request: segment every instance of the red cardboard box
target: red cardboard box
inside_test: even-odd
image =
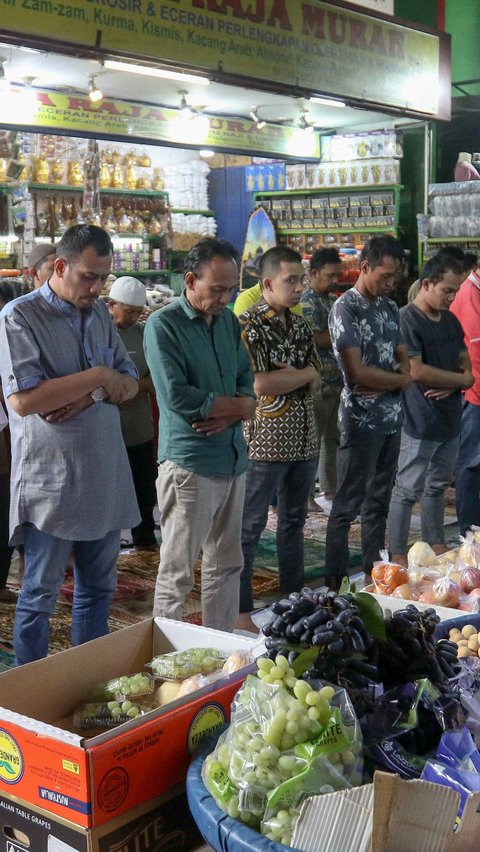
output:
[[[141,623],[69,650],[0,674],[0,791],[86,828],[98,827],[144,802],[153,799],[184,780],[191,755],[202,736],[229,720],[231,701],[249,669],[244,669],[186,696],[97,736],[86,738],[62,729],[56,720],[66,718],[85,700],[94,686],[115,676],[138,672],[157,654],[194,647],[212,647],[224,651],[227,657],[234,650],[251,650],[252,641],[243,637],[166,619],[147,619]]]

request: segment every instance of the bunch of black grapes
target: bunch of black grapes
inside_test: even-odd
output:
[[[382,682],[388,686],[425,677],[438,686],[443,687],[449,679],[454,678],[459,669],[456,644],[446,639],[437,640],[433,637],[440,619],[432,607],[422,612],[413,604],[408,604],[405,609],[393,612],[385,611],[386,642],[379,642],[378,669]]]
[[[441,687],[457,672],[457,650],[455,645],[447,640],[435,641],[434,634],[439,618],[432,608],[422,613],[411,603],[403,610],[385,615],[386,640],[374,639],[367,629],[354,596],[349,593],[321,592],[305,588],[271,605],[272,618],[263,628],[267,652],[273,660],[278,652],[286,653],[292,665],[301,649],[318,648],[318,652],[303,676],[307,680],[320,679],[341,685],[348,689],[353,701],[359,701],[364,712],[375,698],[372,685],[382,683],[388,687],[425,677]]]

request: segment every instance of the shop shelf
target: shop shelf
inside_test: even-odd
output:
[[[194,215],[202,215],[208,217],[214,217],[215,215],[214,211],[210,210],[192,209],[170,208],[170,212],[175,214]]]
[[[391,233],[397,230],[393,224],[392,226],[382,227],[357,227],[353,226],[349,228],[335,228],[337,227],[325,228],[301,229],[302,228],[292,229],[284,229],[277,226],[276,229],[277,233],[293,235],[298,234],[345,234],[368,233]]]
[[[287,189],[266,191],[258,190],[254,192],[254,198],[271,197],[315,195],[330,193],[334,195],[341,193],[384,191],[389,190],[400,190],[404,187],[399,184],[373,184],[371,185],[364,185],[344,186],[340,187],[334,186],[298,189],[292,190]]]
[[[134,189],[100,188],[98,192],[102,195],[126,195],[150,197],[159,197],[168,199],[168,193],[165,191],[161,191]],[[84,186],[76,186],[57,184],[35,183],[33,182],[26,184],[29,190],[39,190],[63,192],[68,191],[84,193]],[[0,184],[0,190],[7,191],[18,189],[21,184],[17,183]]]

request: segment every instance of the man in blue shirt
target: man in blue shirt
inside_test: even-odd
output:
[[[12,451],[10,522],[11,544],[24,543],[25,575],[15,614],[14,646],[17,663],[22,664],[48,655],[49,619],[54,610],[68,557],[73,549],[75,562],[72,619],[72,643],[76,645],[108,633],[108,611],[116,586],[116,565],[122,528],[134,526],[140,520],[128,459],[121,431],[118,406],[136,396],[138,386],[136,370],[116,332],[105,304],[97,300],[111,268],[112,246],[109,235],[97,226],[75,225],[66,232],[58,245],[52,277],[38,289],[5,305],[0,320],[0,360],[3,388],[9,411]]]
[[[152,315],[147,321],[144,338],[145,354],[155,388],[160,412],[157,492],[162,534],[161,557],[155,592],[154,614],[181,620],[185,598],[194,585],[193,567],[202,547],[202,618],[205,626],[232,631],[237,618],[239,603],[239,580],[242,567],[241,528],[247,460],[247,450],[241,422],[252,417],[256,408],[250,360],[241,339],[239,321],[226,307],[238,283],[238,271],[233,247],[223,241],[209,238],[200,241],[185,258],[185,289],[179,299]]]

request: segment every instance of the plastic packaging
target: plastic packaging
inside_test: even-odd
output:
[[[143,672],[131,675],[122,675],[103,683],[97,685],[92,691],[89,696],[89,701],[93,702],[114,700],[121,701],[127,699],[131,700],[139,697],[153,694],[155,686],[155,681],[153,676],[146,672]]]
[[[231,653],[223,665],[222,670],[225,674],[230,674],[248,666],[253,663],[253,655],[245,651],[238,651]]]
[[[314,685],[298,680],[292,690],[249,676],[233,700],[231,725],[218,741],[216,749],[205,761],[202,774],[205,785],[222,809],[235,818],[259,830],[262,818],[266,819],[264,829],[267,834],[281,832],[287,800],[299,802],[301,797],[312,792],[319,793],[348,787],[361,783],[363,761],[361,755],[362,741],[360,727],[349,698],[344,689],[320,683]],[[284,839],[291,833],[293,814],[288,812],[289,829],[284,825]],[[296,779],[299,783],[289,784]]]
[[[372,571],[372,578],[376,592],[380,594],[391,595],[396,588],[408,582],[409,578],[407,569],[395,563],[389,562],[388,551],[380,551],[381,561],[375,562]]]
[[[418,541],[409,549],[407,557],[408,565],[409,569],[417,567],[431,567],[436,565],[437,558],[433,550],[428,543],[422,541]]]
[[[134,703],[128,700],[120,701],[113,700],[106,702],[88,702],[83,704],[74,711],[73,720],[75,727],[85,730],[100,729],[109,729],[125,723],[136,717],[144,715],[154,709],[154,703],[138,702]]]
[[[156,677],[166,680],[179,680],[188,678],[196,674],[208,674],[223,667],[225,657],[218,649],[208,648],[194,648],[175,652],[154,657],[148,665]]]

